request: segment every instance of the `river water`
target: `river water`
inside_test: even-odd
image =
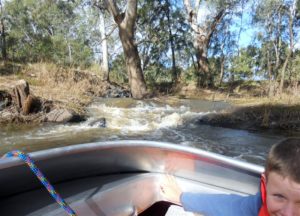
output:
[[[189,146],[202,149],[247,161],[262,165],[269,149],[272,144],[284,139],[284,135],[268,133],[256,133],[248,131],[216,127],[200,124],[197,121],[204,115],[214,112],[218,112],[231,106],[223,102],[213,102],[197,100],[177,99],[168,98],[164,100],[150,100],[138,101],[130,99],[98,99],[88,107],[89,118],[86,122],[70,124],[46,124],[35,126],[7,126],[0,129],[0,155],[15,149],[22,150],[28,152],[68,145],[108,140],[135,139],[172,142],[181,145]],[[91,122],[99,118],[106,118],[106,127],[90,126]]]

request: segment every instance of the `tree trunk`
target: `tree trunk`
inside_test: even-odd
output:
[[[108,55],[108,50],[107,41],[105,25],[105,18],[103,12],[100,12],[100,27],[101,37],[102,53],[101,70],[102,68],[103,75],[102,79],[105,81],[109,81],[109,72]]]
[[[223,82],[224,73],[225,69],[225,57],[222,53],[220,67],[220,75],[219,82],[219,86],[221,86]]]
[[[296,6],[296,1],[294,0],[293,4],[290,9],[289,12],[289,31],[290,41],[288,53],[282,68],[281,75],[279,90],[279,94],[281,95],[283,91],[285,75],[286,69],[290,59],[292,57],[294,45],[294,39],[293,26],[295,14]]]
[[[194,4],[196,4],[194,8],[192,8],[190,1],[191,0],[184,0],[185,7],[188,15],[188,21],[190,24],[192,30],[193,40],[193,45],[196,51],[197,67],[197,86],[202,88],[207,81],[207,75],[209,72],[208,66],[207,51],[209,41],[207,37],[208,32],[207,32],[205,27],[202,27],[198,25],[197,20],[198,12],[200,1],[198,1]]]
[[[72,55],[72,51],[70,43],[68,43],[68,47],[69,61],[70,66],[71,65],[73,61]]]
[[[197,52],[196,57],[197,57],[198,73],[199,79],[198,86],[211,86],[212,84],[210,82],[209,65],[207,56],[208,48],[208,42],[205,37],[197,36],[201,38],[196,39],[196,48]]]
[[[172,32],[171,24],[170,13],[170,9],[169,11],[170,5],[169,0],[167,0],[166,3],[167,5],[166,10],[166,14],[168,22],[169,40],[171,49],[172,57],[172,79],[174,83],[177,83],[178,79],[176,67],[175,50],[174,38]]]
[[[1,39],[2,55],[3,59],[6,60],[7,58],[7,52],[6,39],[6,35],[5,28],[3,20],[1,20]]]
[[[133,98],[138,99],[142,99],[146,96],[147,92],[146,85],[144,78],[143,72],[141,66],[141,62],[137,48],[136,44],[134,42],[134,30],[137,13],[137,0],[127,0],[127,5],[125,13],[120,13],[118,8],[114,0],[106,0],[109,12],[113,15],[114,19],[118,26],[120,38],[124,52],[127,70],[131,92]]]
[[[208,50],[211,38],[213,34],[216,30],[217,25],[218,25],[226,14],[224,9],[220,10],[216,16],[213,19],[211,23],[205,23],[201,26],[198,24],[197,19],[200,11],[199,8],[201,0],[196,2],[193,8],[190,1],[191,0],[184,0],[184,4],[188,15],[188,22],[190,23],[192,31],[194,43],[193,44],[196,51],[197,62],[198,66],[198,86],[213,86],[212,77],[209,73],[209,64],[207,56],[208,56]]]
[[[119,28],[119,34],[122,44],[124,51],[127,70],[132,97],[138,99],[142,99],[146,94],[146,85],[144,79],[143,73],[141,67],[141,62],[136,45],[134,44],[133,39],[129,37],[126,33],[126,29],[121,28],[120,30]]]
[[[7,58],[7,52],[6,41],[6,37],[5,26],[3,18],[1,18],[1,24],[0,22],[1,26],[0,29],[1,33],[0,31],[1,37],[1,47],[2,57],[5,61]],[[2,1],[0,1],[1,13],[2,17],[3,15],[3,10]]]
[[[278,17],[277,29],[276,42],[274,43],[274,47],[276,59],[275,64],[274,73],[274,77],[278,77],[279,71],[280,61],[281,51],[282,41],[281,36],[282,32],[281,27],[282,18],[281,5],[278,9],[279,19]]]
[[[275,87],[274,85],[272,76],[273,72],[271,61],[270,51],[268,47],[267,56],[267,63],[268,73],[269,83],[269,87],[268,94],[269,98],[273,97],[275,92]]]
[[[289,62],[290,58],[292,52],[289,50],[286,58],[281,71],[281,75],[279,89],[279,94],[280,96],[283,92],[284,85],[285,75],[286,69]]]

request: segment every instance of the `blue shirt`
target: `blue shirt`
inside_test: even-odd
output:
[[[226,194],[216,194],[186,193],[182,193],[181,197],[180,197],[183,207],[186,211],[190,211],[196,213],[200,213],[206,216],[257,216],[261,207],[262,203],[260,192],[255,195],[243,196],[231,194],[230,195]]]

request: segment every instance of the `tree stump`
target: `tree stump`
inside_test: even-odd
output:
[[[29,84],[24,80],[20,80],[17,85],[13,88],[12,97],[14,103],[16,107],[19,111],[24,111],[26,100],[30,93]],[[29,110],[28,109],[27,106],[25,111]]]
[[[29,94],[25,100],[22,109],[24,115],[27,115],[31,113],[33,109],[33,105],[35,100],[33,96]]]

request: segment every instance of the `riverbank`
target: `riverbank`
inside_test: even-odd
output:
[[[260,85],[245,85],[242,87],[238,86],[230,92],[228,89],[216,90],[196,90],[192,87],[182,89],[185,91],[178,91],[182,98],[190,98],[214,101],[224,101],[229,103],[232,105],[230,109],[226,109],[221,112],[208,114],[202,117],[198,122],[200,124],[206,124],[214,126],[255,131],[266,131],[264,130],[280,131],[286,133],[291,134],[300,132],[300,92],[298,91],[288,89],[287,91],[282,93],[281,96],[273,97],[269,97],[261,92],[267,92],[267,85],[262,84]]]
[[[0,65],[0,123],[4,124],[13,123],[19,124],[24,123],[54,122],[61,123],[73,121],[81,121],[85,119],[86,112],[85,108],[92,102],[95,97],[130,97],[129,89],[102,80],[100,75],[95,72],[61,68],[52,64],[40,63],[42,64],[25,65]],[[280,97],[268,98],[259,93],[261,86],[249,88],[249,87],[235,89],[231,91],[226,90],[218,90],[198,89],[191,85],[180,86],[171,96],[164,93],[157,93],[158,100],[169,104],[176,103],[176,100],[187,98],[207,100],[210,101],[224,101],[233,105],[233,108],[224,110],[220,113],[210,114],[199,120],[199,124],[207,124],[216,126],[254,130],[275,129],[287,131],[300,131],[300,99],[298,95],[284,94]],[[40,108],[31,113],[25,114],[14,106],[12,99],[8,96],[20,80],[24,80],[29,84],[30,92],[40,102]]]
[[[198,121],[202,124],[207,124],[215,126],[224,127],[247,130],[254,131],[258,131],[269,130],[287,132],[300,132],[300,105],[270,104],[260,104],[262,105],[241,106],[237,106],[229,110],[224,111],[220,113],[210,114],[205,116]]]
[[[85,107],[92,102],[93,98],[98,97],[128,97],[130,94],[126,88],[102,80],[100,76],[95,73],[88,71],[84,71],[73,69],[66,69],[53,64],[43,63],[38,64],[28,65],[0,64],[0,124],[16,123],[17,124],[28,123],[52,122],[63,123],[77,121],[81,121],[85,119],[86,112]],[[15,93],[16,88],[29,88],[26,96],[30,95],[35,100],[36,104],[32,104],[33,108],[28,109],[32,111],[25,112],[24,107],[18,105],[18,98],[21,92]],[[28,87],[18,87],[21,83],[27,83]],[[33,109],[37,103],[39,108]]]
[[[239,129],[253,131],[264,131],[268,130],[274,132],[279,131],[287,134],[291,134],[300,132],[300,89],[297,91],[288,89],[279,96],[269,97],[266,94],[268,85],[265,83],[247,83],[249,84],[238,85],[234,88],[230,87],[226,88],[213,90],[209,89],[198,89],[193,85],[186,85],[177,90],[175,96],[165,96],[159,101],[167,101],[176,104],[176,99],[189,99],[213,101],[215,102],[222,101],[231,104],[230,108],[222,110],[221,112],[208,114],[199,119],[198,123],[227,128]]]

